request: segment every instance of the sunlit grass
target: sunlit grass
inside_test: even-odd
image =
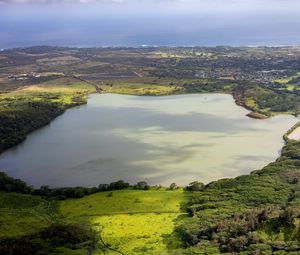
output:
[[[272,82],[276,82],[282,84],[286,84],[295,78],[296,78],[300,77],[300,72],[296,73],[297,74],[284,78],[275,80]]]
[[[163,189],[160,190],[150,190],[146,191],[136,190],[127,190],[97,193],[80,199],[65,200],[60,203],[60,211],[67,220],[73,222],[89,222],[99,234],[105,243],[105,244],[126,254],[163,254],[170,249],[181,247],[182,244],[180,239],[174,231],[175,227],[180,221],[181,217],[187,217],[182,213],[181,204],[186,201],[190,194],[180,189],[171,191]],[[107,254],[115,254],[115,252],[105,249]]]
[[[125,94],[132,95],[141,95],[158,96],[176,94],[180,93],[182,90],[182,88],[179,88],[175,86],[165,85],[148,84],[128,83],[121,83],[123,84],[118,84],[114,85],[111,87],[107,87],[105,88],[105,92],[110,93]]]
[[[252,109],[256,107],[257,107],[255,101],[253,99],[247,98],[246,97],[245,102],[246,106]]]
[[[120,190],[122,191],[104,192],[98,193],[79,199],[71,199],[61,202],[61,211],[64,216],[68,216],[68,218],[89,217],[93,216],[117,214],[128,213],[148,213],[152,212],[157,213],[176,213],[180,212],[180,203],[184,201],[189,194],[180,190],[171,191],[165,190],[148,190],[144,191],[138,190]]]
[[[96,227],[97,231],[101,234],[105,243],[110,245],[113,248],[121,251],[127,254],[160,254],[170,249],[174,249],[182,247],[182,243],[179,237],[174,232],[175,225],[177,220],[180,215],[179,213],[164,213],[160,214],[150,213],[138,214],[123,214],[108,216],[95,217],[92,222]],[[115,254],[115,252],[109,252],[106,254]]]
[[[86,100],[88,94],[94,92],[95,88],[90,85],[82,83],[74,83],[68,86],[56,85],[46,86],[48,85],[35,85],[23,88],[23,89],[0,95],[0,111],[6,111],[7,109],[11,111],[19,108],[20,111],[26,111],[26,103],[39,102],[55,103],[59,103],[63,105],[70,105],[78,103],[78,101]]]

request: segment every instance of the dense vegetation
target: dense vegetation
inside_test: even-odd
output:
[[[30,194],[32,192],[32,188],[29,186],[23,181],[19,179],[15,179],[9,176],[3,172],[0,172],[0,191],[9,192],[14,192],[26,194]]]
[[[63,254],[75,255],[84,254],[91,254],[90,251],[92,251],[94,246],[96,242],[96,235],[94,232],[84,228],[82,225],[62,224],[54,224],[34,234],[30,235],[23,236],[18,238],[13,237],[11,238],[4,238],[0,239],[0,253],[7,255],[29,255],[38,254],[36,255]]]
[[[45,199],[49,199],[62,200],[69,198],[81,198],[87,195],[93,194],[99,192],[111,191],[128,189],[129,188],[137,190],[149,190],[151,187],[144,181],[137,182],[136,184],[132,185],[128,183],[121,180],[107,184],[99,184],[99,186],[90,188],[84,187],[76,187],[54,188],[49,188],[49,186],[42,186],[37,189],[32,188],[32,187],[27,185],[24,181],[10,177],[4,172],[0,172],[0,191],[7,192],[13,192],[23,194],[27,194],[36,195],[41,197]],[[178,188],[171,185],[170,190]]]
[[[225,179],[210,183],[201,191],[195,192],[189,204],[188,211],[192,217],[179,229],[185,240],[187,246],[193,246],[192,250],[198,254],[207,254],[208,250],[212,254],[230,253],[249,254],[300,254],[300,230],[299,226],[300,216],[300,167],[300,142],[289,140],[282,151],[282,156],[275,162],[270,164],[259,171],[255,171],[249,175],[241,176],[234,179]]]
[[[47,86],[33,87],[0,95],[0,153],[6,149],[21,142],[25,139],[27,134],[47,124],[56,117],[61,114],[67,109],[74,106],[86,103],[87,94],[94,91],[94,87],[87,84],[82,84],[74,83],[68,86],[53,86],[49,87]]]
[[[47,199],[52,199],[63,200],[69,198],[81,198],[85,196],[93,194],[97,192],[120,190],[131,188],[139,190],[146,190],[150,189],[150,187],[146,182],[142,181],[134,185],[130,185],[129,183],[122,181],[124,180],[118,180],[120,181],[112,182],[109,184],[99,184],[99,186],[90,188],[84,187],[77,187],[55,188],[50,188],[47,186],[42,186],[38,189],[33,189],[31,190],[31,194],[40,196]],[[1,180],[1,174],[4,174],[0,172],[0,182]],[[14,181],[18,181],[20,180],[16,180]]]
[[[173,231],[178,218],[184,215],[179,205],[188,199],[189,194],[173,185],[169,188],[151,187],[145,182],[139,182],[131,187],[127,182],[119,181],[107,185],[103,184],[93,189],[96,193],[81,198],[58,200],[61,196],[52,196],[59,191],[65,191],[73,197],[74,192],[79,192],[88,188],[45,189],[45,187],[35,190],[23,183],[2,173],[0,179],[4,191],[0,192],[0,218],[1,222],[0,233],[0,254],[10,255],[75,254],[113,254],[122,252],[126,254],[140,254],[149,250],[148,254],[157,254],[157,252],[167,252],[171,246],[175,249],[182,247],[181,238]],[[46,190],[42,197],[37,194],[42,190]],[[18,189],[20,182],[26,186],[22,189]],[[5,189],[9,185],[10,189]]]
[[[256,85],[246,86],[239,88],[242,92],[244,100],[246,106],[254,111],[261,112],[269,115],[273,113],[284,112],[290,113],[298,116],[300,109],[300,97],[297,95],[288,91],[284,91],[271,89],[263,87]]]

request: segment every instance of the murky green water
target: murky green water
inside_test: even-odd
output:
[[[265,120],[257,120],[246,117],[247,111],[240,107],[236,106],[231,96],[215,94],[201,94],[160,97],[142,97],[108,94],[95,94],[90,97],[87,105],[72,109],[56,119],[48,126],[32,133],[25,142],[0,155],[0,169],[5,170],[9,175],[20,178],[35,186],[45,185],[56,186],[73,186],[77,185],[92,186],[121,179],[133,183],[141,180],[145,180],[152,184],[168,185],[173,182],[180,184],[186,184],[197,179],[206,183],[223,177],[233,177],[259,169],[276,159],[283,144],[282,135],[297,121],[295,117],[284,115]]]

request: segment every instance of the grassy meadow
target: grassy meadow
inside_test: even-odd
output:
[[[167,85],[156,84],[130,83],[118,83],[111,86],[106,86],[104,90],[107,93],[126,94],[130,95],[147,96],[162,96],[167,95],[178,94],[183,92],[183,89],[175,86]]]
[[[11,193],[0,192],[0,238],[5,237],[18,237],[24,235],[32,234],[40,230],[45,228],[54,222],[60,219],[60,217],[57,211],[56,203],[44,200],[39,197],[25,194]]]
[[[68,199],[60,201],[42,198],[36,195],[0,192],[0,217],[1,221],[0,236],[0,252],[11,251],[6,245],[13,242],[18,249],[26,245],[25,252],[31,251],[40,250],[40,254],[85,255],[90,246],[94,255],[105,254],[109,255],[118,254],[154,254],[174,254],[183,247],[182,239],[175,230],[188,216],[182,206],[186,204],[192,193],[183,191],[183,189],[168,190],[163,188],[155,189],[146,190],[139,190],[129,189],[100,192],[77,199]],[[82,241],[86,235],[88,235],[86,242]],[[90,244],[95,239],[95,246]]]
[[[176,249],[182,246],[182,242],[178,235],[174,232],[176,226],[187,216],[181,209],[182,204],[188,200],[190,193],[185,192],[181,189],[175,190],[167,190],[163,189],[155,190],[145,190],[128,190],[97,193],[80,199],[65,200],[60,203],[60,212],[65,219],[70,222],[89,222],[101,238],[98,246],[98,255],[105,251],[105,254],[117,254],[116,250],[127,254],[167,254],[171,250]]]

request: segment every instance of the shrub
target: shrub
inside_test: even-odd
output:
[[[0,172],[0,191],[11,192],[15,192],[20,193],[27,194],[31,193],[32,189],[30,186],[29,186],[24,182],[19,179],[15,179],[11,177],[9,177],[6,173],[2,172]]]
[[[128,188],[130,185],[129,183],[122,181],[124,180],[118,180],[120,181],[110,183],[108,187],[108,190],[119,190]]]
[[[203,183],[196,181],[192,182],[185,188],[188,191],[200,191],[204,190],[205,186]]]
[[[135,185],[134,186],[135,189],[143,190],[147,190],[151,187],[146,183],[148,182],[142,181],[139,182]]]

